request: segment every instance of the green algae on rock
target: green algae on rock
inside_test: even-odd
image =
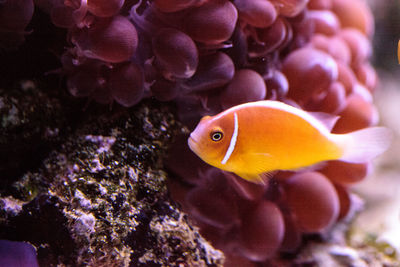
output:
[[[34,82],[30,81],[23,81],[18,85],[11,88],[0,88],[0,174],[2,177],[0,184],[2,190],[8,189],[8,185],[30,168],[35,168],[55,144],[60,142],[69,128],[68,121],[67,109],[64,110],[59,98],[46,94],[43,90],[39,90]]]
[[[75,133],[71,134],[61,146],[49,154],[42,167],[37,172],[27,173],[13,185],[14,191],[13,196],[3,195],[0,201],[0,238],[4,239],[28,241],[37,248],[39,264],[45,266],[65,265],[70,266],[175,266],[187,264],[198,266],[223,266],[223,254],[209,245],[170,199],[166,188],[166,174],[162,169],[162,157],[173,136],[180,132],[181,128],[167,108],[148,100],[132,110],[116,109],[108,114],[92,112],[90,116],[83,119]],[[26,191],[35,193],[29,195]]]

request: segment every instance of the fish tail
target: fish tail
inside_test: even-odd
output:
[[[343,153],[340,160],[353,163],[363,163],[368,161],[372,159],[386,151],[389,147],[392,141],[393,135],[392,131],[390,129],[383,127],[372,127],[341,135],[337,135],[343,148]]]

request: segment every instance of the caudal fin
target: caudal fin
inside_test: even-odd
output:
[[[371,127],[373,128],[368,128],[342,135],[339,135],[343,142],[342,141],[344,152],[340,160],[348,162],[357,163],[361,163],[366,162],[374,158],[382,153],[388,149],[392,141],[392,137],[393,135],[391,130],[387,128],[383,127]]]

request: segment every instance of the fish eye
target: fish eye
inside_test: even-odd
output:
[[[212,141],[216,141],[214,142],[220,141],[223,137],[223,133],[220,131],[215,131],[211,133],[211,137]]]

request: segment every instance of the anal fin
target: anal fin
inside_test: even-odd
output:
[[[298,168],[293,170],[293,171],[302,172],[308,172],[317,171],[321,169],[327,165],[327,161],[322,161],[309,166]]]

